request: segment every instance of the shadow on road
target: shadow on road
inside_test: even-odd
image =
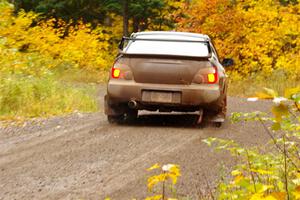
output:
[[[150,126],[163,127],[176,127],[193,128],[197,129],[202,128],[209,127],[207,126],[212,126],[212,123],[209,122],[207,118],[204,117],[203,121],[201,124],[197,124],[198,119],[198,115],[194,114],[142,114],[135,120],[129,123],[122,124],[122,125],[127,126],[147,126],[152,127]]]

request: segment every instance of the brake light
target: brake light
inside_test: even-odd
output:
[[[118,68],[112,68],[112,77],[115,78],[120,78],[121,72],[122,71]]]
[[[217,82],[218,80],[218,74],[217,69],[218,68],[214,67],[214,73],[209,73],[207,76],[207,80],[209,84],[213,84]]]

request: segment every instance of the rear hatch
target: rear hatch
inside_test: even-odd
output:
[[[142,57],[140,56],[138,57],[130,57],[128,61],[129,66],[133,74],[134,80],[139,83],[145,83],[168,84],[181,84],[188,85],[192,83],[195,76],[200,69],[207,68],[211,67],[211,63],[206,59],[198,60],[200,59],[188,59],[169,57],[164,58],[155,56],[153,57],[146,56]]]
[[[174,84],[184,84],[186,85],[191,84],[195,76],[200,69],[210,67],[212,66],[209,61],[211,55],[211,51],[208,40],[202,37],[188,34],[174,33],[157,33],[143,33],[131,38],[123,38],[122,45],[125,41],[129,42],[123,50],[123,58],[128,58],[127,64],[131,69],[134,78],[136,82],[141,83]]]

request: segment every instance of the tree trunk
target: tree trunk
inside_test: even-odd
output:
[[[128,30],[129,22],[129,0],[123,0],[123,36],[128,36],[129,32]]]
[[[133,20],[133,32],[138,32],[139,30],[140,20],[138,18],[134,17]]]

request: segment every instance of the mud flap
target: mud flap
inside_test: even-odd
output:
[[[198,115],[197,125],[200,125],[202,123],[203,119],[203,113],[204,113],[203,109],[200,109],[198,112],[199,117]]]
[[[108,96],[106,95],[105,94],[104,101],[104,106],[105,114],[109,116],[119,116],[124,114],[124,109],[120,108],[122,107],[118,108],[117,106],[114,107],[112,106]]]

